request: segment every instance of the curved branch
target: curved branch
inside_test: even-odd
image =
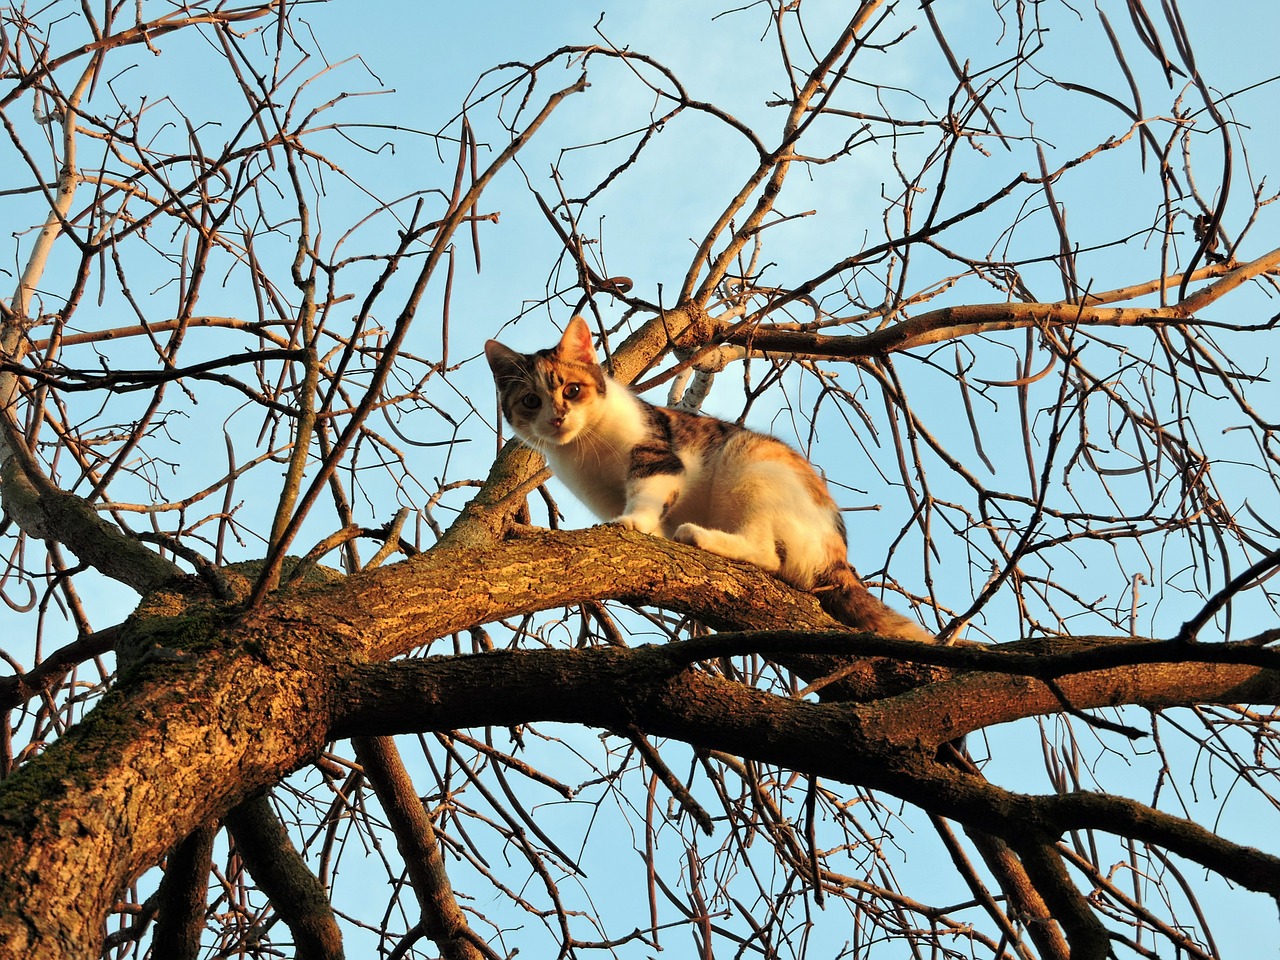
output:
[[[833,89],[843,77],[841,70],[832,74],[833,69],[882,4],[882,0],[863,0],[824,56],[809,73],[796,95],[787,116],[779,145],[773,152],[764,157],[706,234],[691,262],[691,266],[684,279],[680,295],[682,301],[690,299],[705,305],[744,247],[757,232],[777,200],[795,154],[795,145],[804,131],[821,113],[821,107],[809,114],[810,102],[816,95],[829,100]],[[741,224],[734,230],[723,250],[713,255],[712,250],[716,239],[724,233],[758,188],[760,196]],[[708,272],[699,285],[696,278],[705,264]]]
[[[183,576],[182,569],[155,553],[100,516],[86,500],[57,488],[44,476],[26,450],[7,416],[0,415],[0,426],[9,436],[10,457],[0,468],[0,501],[5,512],[27,535],[64,544],[80,559],[106,576],[130,587],[142,594],[173,578]]]
[[[790,330],[744,327],[728,338],[728,342],[761,351],[831,358],[873,357],[973,335],[1018,329],[1068,325],[1122,327],[1186,321],[1246,281],[1273,273],[1280,267],[1280,247],[1237,267],[1177,304],[1161,307],[1105,307],[1074,303],[1023,303],[967,304],[939,308],[863,335],[836,336]]]
[[[111,35],[102,37],[51,60],[28,73],[4,95],[0,99],[0,108],[6,107],[25,91],[65,64],[90,54],[99,54],[115,48],[136,44],[150,44],[158,37],[190,26],[204,24],[227,24],[244,22],[268,15],[282,6],[278,0],[271,0],[259,5],[215,12],[182,16],[176,13],[166,15],[145,23],[139,22],[134,26]]]

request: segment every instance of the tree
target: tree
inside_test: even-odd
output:
[[[1280,858],[1270,852],[1280,671],[1274,650],[1280,454],[1267,355],[1280,250],[1266,240],[1274,117],[1262,59],[1215,57],[1175,2],[964,8],[865,1],[852,13],[805,2],[684,11],[697,38],[668,24],[652,53],[599,20],[592,39],[489,68],[446,109],[452,74],[393,101],[349,8],[297,3],[9,7],[3,10],[4,203],[13,267],[0,333],[6,624],[0,795],[0,957],[342,955],[344,939],[385,956],[649,955],[660,946],[719,956],[1220,956],[1216,914],[1280,896]],[[500,335],[535,348],[574,312],[590,318],[617,378],[778,432],[818,463],[850,512],[851,559],[875,591],[938,633],[934,645],[844,631],[808,597],[745,565],[612,527],[560,530],[562,505],[537,456],[502,438],[478,346],[501,328],[493,302],[528,321]],[[1256,3],[1230,33],[1233,44],[1262,43],[1277,13]],[[402,26],[446,32],[436,13],[406,7]]]

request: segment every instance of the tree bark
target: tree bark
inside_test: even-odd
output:
[[[207,905],[209,873],[214,845],[218,831],[217,826],[203,826],[179,843],[169,855],[157,896],[158,908],[153,939],[153,949],[156,955],[176,960],[196,960],[200,955]]]
[[[0,916],[0,957],[80,958],[96,951],[115,893],[185,837],[315,757],[330,738],[550,720],[645,731],[892,793],[948,818],[1000,835],[1010,823],[1031,824],[1047,837],[1078,826],[1125,830],[1207,864],[1247,887],[1280,894],[1280,861],[1123,798],[1088,795],[1024,797],[942,766],[929,740],[953,735],[950,725],[923,732],[911,704],[932,690],[900,692],[883,702],[822,704],[774,696],[689,668],[696,659],[718,657],[716,639],[634,648],[516,651],[383,662],[470,626],[560,605],[605,598],[659,603],[719,627],[832,630],[815,600],[754,569],[684,546],[611,527],[567,533],[549,531],[480,547],[445,549],[375,571],[278,595],[243,617],[213,602],[196,582],[145,604],[126,627],[139,658],[83,722],[0,785],[0,901],[13,906]],[[1193,664],[1118,667],[1127,677],[1150,672],[1150,683],[1125,685],[1083,675],[1063,684],[1080,708],[1128,695],[1158,696],[1161,677],[1173,691]],[[945,679],[936,686],[985,683],[984,692],[1002,688],[1006,719],[1029,712],[1021,700],[1037,705],[1036,680],[982,673]],[[1276,670],[1244,664],[1221,674],[1217,696],[1277,690]],[[949,656],[921,644],[921,658]]]

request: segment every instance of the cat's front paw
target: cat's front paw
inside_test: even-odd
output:
[[[703,534],[706,532],[704,528],[692,523],[683,523],[676,529],[671,537],[674,541],[706,549]]]
[[[660,523],[658,518],[639,513],[625,514],[614,519],[612,523],[627,529],[651,535],[655,534],[659,531]]]

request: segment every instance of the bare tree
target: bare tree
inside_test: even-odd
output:
[[[1219,957],[1219,917],[1280,896],[1280,858],[1273,854],[1279,666],[1272,575],[1280,564],[1280,435],[1268,357],[1280,253],[1268,234],[1274,78],[1209,55],[1174,1],[972,6],[764,2],[688,16],[700,59],[731,65],[735,81],[710,98],[664,56],[597,22],[593,41],[484,70],[456,108],[383,86],[375,50],[348,50],[340,28],[355,8],[305,3],[75,4],[0,9],[8,297],[0,302],[0,495],[5,549],[0,808],[0,957],[235,957],[442,956],[774,956]],[[770,575],[684,546],[607,526],[568,531],[539,457],[503,437],[478,346],[489,335],[544,347],[574,312],[591,319],[614,375],[678,404],[770,428],[812,458],[850,512],[851,558],[871,587],[947,641],[936,646],[850,633]],[[1273,37],[1276,12],[1257,5],[1233,28]],[[505,316],[485,312],[494,288],[509,293]]]

